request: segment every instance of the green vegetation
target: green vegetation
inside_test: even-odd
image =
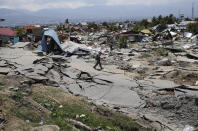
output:
[[[167,28],[167,24],[173,24],[177,22],[178,22],[178,21],[174,15],[172,14],[168,15],[170,16],[166,16],[164,17],[161,15],[157,17],[153,17],[150,23],[148,20],[144,19],[141,21],[137,23],[133,26],[135,32],[136,31],[141,31],[143,29],[149,28],[159,25],[157,29],[160,31],[165,29]]]
[[[19,38],[23,37],[23,36],[25,32],[23,28],[17,27],[16,29],[17,35]]]
[[[197,33],[198,31],[198,22],[194,23],[192,23],[187,25],[187,30],[192,33]]]
[[[116,27],[115,23],[110,23],[108,26],[108,30],[111,31],[117,31],[118,29],[118,27]]]
[[[102,25],[103,26],[108,27],[108,23],[107,22],[103,22]]]
[[[133,27],[133,31],[138,32],[139,32],[145,28],[145,27],[139,24],[134,24]]]
[[[194,18],[196,19],[194,20],[198,22],[198,18]]]
[[[157,28],[157,30],[161,31],[165,30],[168,26],[167,25],[163,20],[162,22],[160,22]]]
[[[34,127],[35,126],[39,126],[40,121],[43,120],[45,125],[47,125],[54,124],[59,126],[61,130],[62,131],[73,131],[75,130],[69,120],[70,119],[78,121],[88,126],[93,129],[100,128],[101,128],[106,131],[150,131],[147,129],[141,128],[138,124],[133,121],[128,117],[121,114],[98,106],[93,109],[92,110],[92,105],[83,99],[70,96],[67,95],[63,92],[61,90],[55,89],[48,87],[46,91],[44,88],[38,88],[34,90],[31,96],[33,100],[42,106],[50,112],[52,112],[50,114],[41,110],[36,109],[34,106],[27,104],[22,104],[21,106],[13,107],[10,111],[12,115],[16,117],[25,121],[29,120],[30,122],[29,124]],[[17,93],[19,95],[17,95],[21,100],[21,95]],[[20,102],[24,103],[24,101]]]
[[[108,22],[104,22],[103,21],[102,26],[105,26],[106,27],[108,31],[117,31],[119,28],[115,25],[117,24],[113,22],[107,23]]]
[[[148,53],[146,53],[142,54],[139,58],[147,58],[152,57],[152,55]]]
[[[119,48],[126,48],[127,46],[127,38],[123,37],[121,37],[118,44]]]
[[[60,26],[57,26],[56,30],[59,31],[63,30],[64,29],[63,26],[59,25]]]
[[[157,48],[153,50],[155,51],[154,52],[156,56],[168,56],[169,51],[163,48]]]
[[[18,91],[12,96],[14,100],[18,102],[22,102],[24,96],[23,95],[22,91]]]
[[[0,84],[0,90],[4,89],[3,88],[3,84],[1,82]]]
[[[90,22],[92,23],[88,23],[88,29],[92,29],[97,30],[99,29],[98,25],[94,22]]]

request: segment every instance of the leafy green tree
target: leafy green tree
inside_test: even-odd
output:
[[[157,18],[155,17],[153,17],[152,20],[152,26],[155,26],[159,24],[159,22]]]
[[[92,23],[88,23],[88,29],[91,29],[98,30],[99,27],[98,26],[95,22],[90,22]]]
[[[110,23],[108,26],[108,30],[113,31],[117,31],[118,29],[118,27],[114,24],[116,23]]]
[[[194,20],[198,22],[198,18],[194,18],[196,19]]]
[[[133,31],[135,32],[139,32],[143,29],[145,28],[139,24],[134,24],[133,27]]]
[[[158,21],[161,22],[163,18],[161,14],[160,16],[159,14]]]
[[[19,38],[23,37],[23,36],[25,33],[24,29],[19,27],[17,27],[16,30],[17,35]]]
[[[173,24],[177,21],[176,16],[175,18],[173,14],[170,14],[167,21],[167,24]]]
[[[198,22],[194,23],[192,23],[187,25],[187,30],[192,33],[197,33],[198,31]]]
[[[63,30],[63,27],[60,25],[59,26],[58,25],[56,29],[58,30],[56,31],[59,31]]]
[[[121,37],[118,44],[119,44],[119,48],[126,48],[127,46],[127,38],[125,37]]]
[[[160,22],[159,26],[157,28],[158,31],[162,31],[166,29],[167,29],[168,26],[167,25],[165,21],[161,21],[163,22]]]
[[[108,27],[108,23],[107,22],[103,22],[102,24],[103,26]]]
[[[150,23],[149,23],[147,19],[143,19],[140,23],[140,25],[144,27],[144,28],[148,28]]]

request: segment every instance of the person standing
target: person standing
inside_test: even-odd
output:
[[[101,70],[104,68],[102,67],[100,59],[101,59],[101,54],[103,53],[99,52],[96,56],[95,59],[96,63],[93,68],[96,69],[96,68],[99,64]]]

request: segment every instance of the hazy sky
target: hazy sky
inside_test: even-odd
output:
[[[155,6],[162,5],[167,6],[175,4],[180,4],[187,2],[191,3],[194,2],[195,4],[198,3],[198,0],[0,0],[0,8],[19,9],[24,9],[32,11],[37,11],[42,9],[63,8],[69,8],[74,9],[82,7],[99,6],[111,6],[109,7],[116,6],[130,6],[128,5],[134,6],[138,5],[138,6],[142,5],[150,7]]]

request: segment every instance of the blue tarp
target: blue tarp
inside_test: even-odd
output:
[[[49,36],[53,38],[59,48],[62,50],[62,48],[61,48],[59,39],[55,30],[50,29],[43,32],[45,33],[43,35],[41,45],[37,48],[42,51],[47,52],[47,46],[45,36]]]
[[[14,44],[18,43],[19,41],[19,37],[14,37]]]

